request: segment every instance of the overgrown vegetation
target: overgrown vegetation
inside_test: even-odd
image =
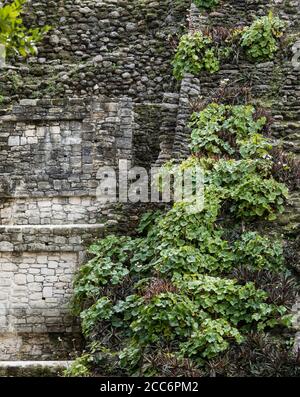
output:
[[[251,61],[260,62],[273,59],[278,49],[278,42],[283,35],[286,26],[284,22],[270,12],[268,16],[258,18],[248,27],[230,30],[221,27],[209,29],[206,29],[202,32],[196,32],[187,34],[181,37],[173,62],[174,76],[178,79],[182,79],[185,73],[190,73],[197,75],[203,70],[213,73],[218,72],[222,63],[235,53],[243,49],[245,57]]]
[[[26,4],[27,0],[15,0],[9,4],[4,5],[0,10],[0,44],[5,46],[7,54],[18,55],[25,57],[29,55],[33,55],[37,53],[37,49],[36,44],[43,39],[43,38],[50,29],[49,25],[41,28],[26,28],[23,23],[22,14],[24,11],[23,6]]]
[[[283,211],[288,192],[287,187],[272,175],[275,160],[272,156],[272,143],[268,137],[268,119],[262,112],[250,105],[226,105],[211,103],[191,117],[192,136],[191,147],[192,155],[178,166],[172,163],[166,166],[167,171],[173,173],[200,165],[204,172],[205,192],[205,205],[203,210],[195,213],[189,211],[190,202],[176,202],[168,212],[147,214],[142,218],[137,238],[111,235],[90,247],[91,260],[79,272],[75,283],[74,310],[81,318],[83,331],[88,342],[88,352],[67,372],[68,376],[87,376],[90,371],[112,375],[227,376],[294,375],[299,374],[298,358],[291,353],[290,307],[297,294],[292,272],[286,267],[281,237],[274,232],[269,235],[255,229],[256,223],[262,220],[272,221]]]
[[[189,73],[197,75],[203,70],[209,71],[211,73],[217,72],[220,67],[220,63],[217,57],[216,51],[213,47],[213,40],[208,36],[204,36],[200,31],[195,33],[182,36],[173,62],[174,70],[174,76],[178,79],[182,79],[185,73]]]

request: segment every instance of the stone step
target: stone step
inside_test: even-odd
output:
[[[67,369],[72,365],[73,361],[0,361],[0,377],[54,377],[63,375],[63,371]]]
[[[75,361],[0,361],[0,368],[30,368],[34,367],[55,368],[69,368],[71,364]]]
[[[0,232],[3,231],[16,231],[29,230],[27,229],[34,230],[54,230],[77,229],[81,230],[92,229],[101,229],[105,228],[105,224],[64,224],[60,225],[56,224],[51,224],[47,225],[0,225]]]

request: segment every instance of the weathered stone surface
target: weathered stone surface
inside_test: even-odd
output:
[[[130,234],[144,205],[103,205],[97,200],[96,193],[99,182],[97,171],[102,166],[116,167],[119,160],[129,160],[135,165],[149,168],[151,164],[161,164],[173,157],[181,158],[187,156],[190,132],[186,125],[191,113],[191,102],[201,96],[207,99],[227,78],[231,84],[249,84],[258,103],[271,108],[275,122],[273,132],[274,138],[282,140],[286,149],[300,155],[299,125],[300,94],[299,71],[292,67],[290,55],[278,55],[274,61],[257,65],[247,62],[233,60],[214,75],[203,73],[198,77],[187,75],[179,85],[173,79],[170,61],[173,56],[172,42],[168,38],[179,31],[181,24],[186,22],[186,10],[191,2],[183,1],[176,9],[172,0],[158,2],[69,0],[53,2],[42,0],[29,3],[28,23],[49,24],[54,27],[49,36],[40,46],[38,56],[29,58],[26,65],[17,59],[8,61],[17,68],[8,70],[0,76],[0,88],[6,109],[0,111],[0,343],[3,348],[0,352],[0,360],[21,359],[52,359],[54,351],[63,358],[66,350],[71,351],[70,342],[79,330],[78,324],[70,317],[68,303],[71,295],[73,274],[85,257],[86,246],[113,228]],[[189,15],[190,28],[194,30],[209,26],[233,26],[249,24],[255,15],[265,15],[271,7],[289,24],[288,34],[292,35],[299,30],[299,10],[297,2],[293,3],[237,0],[209,14],[201,12],[193,5]],[[291,200],[294,205],[285,216],[284,226],[296,230],[299,223],[300,195],[296,192]],[[62,338],[68,349],[62,349],[58,338]]]

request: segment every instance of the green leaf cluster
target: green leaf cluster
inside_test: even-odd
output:
[[[283,36],[286,25],[280,18],[276,17],[270,12],[269,15],[258,18],[249,26],[241,29],[237,29],[230,31],[226,39],[219,38],[215,40],[214,35],[209,33],[204,34],[200,31],[183,35],[180,40],[173,62],[173,73],[176,79],[180,80],[184,77],[185,73],[190,73],[194,75],[199,75],[201,71],[207,71],[211,73],[219,72],[221,63],[225,60],[235,51],[239,54],[239,48],[244,50],[246,58],[256,62],[262,62],[268,60],[272,60],[278,49],[278,41]],[[207,3],[200,0],[199,3]]]
[[[273,16],[271,11],[268,16],[258,18],[246,29],[242,35],[241,46],[245,49],[248,56],[252,59],[256,61],[261,61],[273,59],[274,55],[278,49],[278,39],[283,35],[286,25],[283,21],[278,18]]]
[[[267,121],[265,117],[256,118],[256,109],[250,105],[232,106],[213,103],[206,107],[203,111],[193,114],[190,125],[192,129],[190,146],[192,153],[209,157],[204,160],[200,158],[199,163],[206,171],[206,183],[218,189],[223,199],[229,200],[230,211],[240,218],[263,217],[270,220],[276,219],[276,214],[283,212],[285,202],[288,196],[288,191],[285,185],[276,181],[271,174],[273,161],[270,153],[272,146],[270,139],[264,136],[264,128]],[[220,156],[227,156],[226,160]]]
[[[255,108],[251,105],[234,106],[211,103],[202,111],[193,114],[189,125],[192,129],[191,140],[191,152],[196,154],[200,152],[215,154],[225,154],[234,155],[238,154],[244,157],[262,157],[266,155],[271,148],[270,142],[262,136],[261,132],[267,121],[266,117],[261,117],[255,120]]]
[[[28,55],[35,55],[37,52],[36,44],[43,39],[43,38],[50,29],[49,25],[41,28],[26,28],[23,23],[22,15],[23,11],[23,6],[26,4],[27,0],[14,0],[12,3],[4,5],[0,10],[0,44],[4,45],[8,54],[11,53],[25,57]]]
[[[214,48],[212,39],[210,37],[203,35],[200,31],[193,34],[186,34],[181,37],[176,54],[172,63],[174,76],[179,80],[182,79],[185,73],[189,73],[197,75],[203,70],[214,73],[220,70],[220,63],[217,57],[217,53]]]

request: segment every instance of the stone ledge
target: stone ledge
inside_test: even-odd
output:
[[[64,371],[68,369],[74,361],[0,361],[0,377],[59,377],[63,376]]]
[[[73,364],[74,361],[0,361],[0,368],[30,368],[34,367],[53,368],[69,368],[69,366]]]
[[[107,226],[104,224],[66,224],[62,225],[0,225],[0,232],[18,231],[27,230],[51,230],[80,229],[84,230],[91,229],[103,229]]]

